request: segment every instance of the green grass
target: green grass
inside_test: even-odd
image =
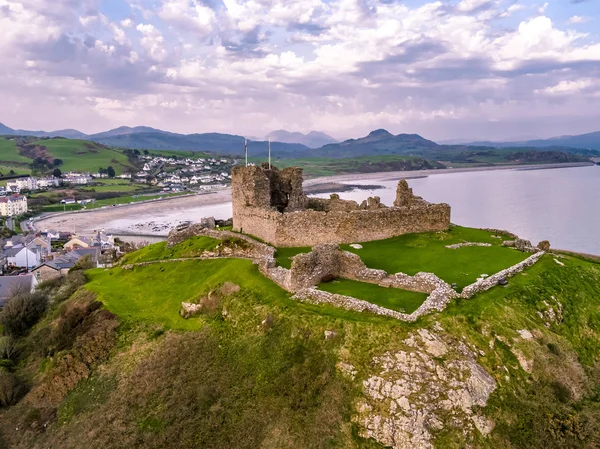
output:
[[[123,319],[162,324],[170,329],[197,330],[202,326],[201,320],[192,319],[186,320],[179,316],[182,302],[195,302],[212,289],[227,281],[238,284],[241,288],[251,290],[264,297],[287,297],[287,293],[271,281],[260,275],[257,266],[248,260],[234,259],[219,259],[217,260],[189,261],[173,263],[155,264],[126,270],[115,268],[109,270],[97,269],[88,272],[89,282],[86,287],[98,294],[98,300],[102,301],[108,309]]]
[[[52,156],[63,160],[64,164],[59,167],[62,172],[75,171],[95,173],[101,168],[106,168],[111,165],[117,174],[123,173],[125,167],[129,167],[130,165],[126,156],[120,151],[108,148],[89,141],[73,139],[41,139],[43,140],[34,141],[33,144],[46,147]]]
[[[401,272],[412,275],[420,271],[433,273],[448,283],[456,283],[459,290],[474,282],[482,274],[492,275],[525,259],[531,254],[500,246],[503,239],[492,238],[492,233],[477,229],[452,226],[448,232],[409,234],[385,240],[361,243],[363,249],[355,249],[347,245],[341,245],[342,249],[358,254],[369,268],[382,269],[391,274]],[[466,241],[492,243],[493,247],[464,247],[457,249],[449,249],[445,246]]]
[[[17,165],[13,165],[6,163],[0,163],[0,172],[5,176],[11,176],[10,173],[11,169],[16,175],[27,175],[31,174],[31,169],[27,166]],[[2,157],[0,153],[0,158]]]
[[[31,164],[32,160],[20,154],[18,149],[14,141],[6,139],[7,138],[0,137],[0,161],[5,162],[11,162]]]
[[[93,190],[96,192],[133,192],[147,188],[147,186],[133,183],[129,181],[125,180],[117,179],[104,179],[100,180],[95,180],[101,185],[86,186],[83,190]]]
[[[311,247],[293,247],[291,248],[285,247],[281,248],[277,248],[275,256],[277,265],[288,269],[291,268],[291,258],[298,254],[311,252]]]
[[[327,292],[349,296],[366,301],[393,310],[410,314],[413,312],[424,302],[428,295],[424,293],[415,292],[393,288],[386,288],[373,284],[345,279],[339,279],[333,281],[320,284],[319,288]]]
[[[167,246],[167,242],[161,242],[147,246],[137,251],[124,256],[122,260],[122,264],[130,264],[150,261],[154,261],[168,259],[187,258],[200,256],[206,250],[213,250],[221,241],[209,237],[201,236],[195,236],[169,248]]]

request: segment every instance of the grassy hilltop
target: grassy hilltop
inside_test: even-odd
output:
[[[591,448],[600,446],[600,264],[571,256],[549,254],[509,282],[468,300],[455,300],[444,312],[428,315],[412,323],[326,306],[303,304],[260,274],[250,260],[232,259],[172,261],[196,257],[218,245],[215,239],[196,237],[169,248],[162,242],[128,255],[119,267],[72,272],[64,282],[47,284],[43,290],[51,299],[49,307],[32,330],[22,330],[16,337],[14,353],[3,349],[4,371],[0,373],[0,401],[12,402],[7,385],[23,381],[28,395],[16,405],[0,411],[0,443],[12,448],[81,447],[82,440],[92,447],[329,448],[380,448],[384,445],[364,437],[364,414],[387,413],[385,402],[371,402],[382,410],[358,407],[365,399],[364,382],[381,374],[377,358],[406,351],[423,371],[413,372],[410,381],[401,380],[406,373],[390,370],[384,379],[421,387],[408,401],[433,412],[437,420],[425,425],[433,448]],[[471,425],[471,416],[458,410],[438,407],[447,399],[432,396],[440,384],[446,392],[469,381],[460,367],[469,353],[496,384],[485,407],[474,406],[474,412],[492,424],[486,437]],[[416,240],[408,237],[396,247],[442,253],[435,238],[422,235]],[[432,358],[428,353],[432,340],[418,340],[424,331],[452,350]],[[202,313],[186,320],[179,316],[182,301],[202,303]],[[512,264],[510,258],[491,253],[493,262],[479,256],[480,263]],[[419,365],[419,360],[428,360],[443,377],[429,377],[427,365]],[[484,239],[483,231],[457,229],[458,233]],[[470,247],[447,251],[451,259]],[[371,259],[365,255],[369,267],[389,258]],[[423,270],[438,262],[422,258]],[[163,261],[128,269],[125,265]],[[413,447],[397,441],[396,447]],[[357,295],[358,285],[349,287]]]

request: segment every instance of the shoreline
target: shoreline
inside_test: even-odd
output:
[[[416,179],[436,175],[471,172],[505,170],[536,170],[549,169],[570,168],[594,166],[594,163],[582,162],[576,162],[572,163],[536,164],[489,166],[467,167],[425,170],[403,171],[378,172],[368,173],[341,174],[305,179],[304,186],[311,186],[316,184],[337,183],[351,181],[374,179],[380,179],[383,181],[394,181],[402,179]]]
[[[41,231],[48,229],[85,233],[103,229],[114,234],[145,235],[165,236],[170,228],[186,220],[177,219],[177,215],[193,212],[193,209],[207,207],[221,208],[231,203],[231,187],[217,191],[141,202],[91,210],[52,213],[34,218],[33,223],[36,230]],[[356,181],[376,180],[385,181],[394,181],[402,179],[414,179],[437,175],[457,173],[499,170],[529,170],[594,166],[589,163],[566,163],[562,164],[547,164],[471,167],[448,169],[342,174],[307,179],[303,182],[305,187],[313,187],[308,191],[345,183],[356,184]],[[139,217],[138,223],[134,225],[130,223],[135,217]],[[199,221],[200,217],[192,218],[192,221]]]

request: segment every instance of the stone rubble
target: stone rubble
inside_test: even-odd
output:
[[[463,242],[465,243],[461,243],[450,245],[445,246],[446,248],[451,249],[457,249],[463,247],[469,247],[473,246],[484,247],[490,247],[493,245],[489,243],[477,242]]]

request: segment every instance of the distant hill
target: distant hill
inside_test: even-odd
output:
[[[517,142],[495,142],[487,141],[466,143],[466,145],[473,146],[491,146],[500,148],[520,146],[524,146],[537,148],[544,147],[567,147],[587,149],[600,150],[600,130],[599,132],[595,132],[578,135],[570,135],[557,137],[546,139],[540,139]]]
[[[94,138],[93,141],[111,146],[127,148],[157,150],[177,150],[200,151],[244,156],[244,137],[235,135],[215,133],[193,134],[188,135],[159,132],[143,132],[106,137]],[[274,157],[308,157],[311,149],[301,144],[293,144],[277,142],[271,142],[271,149]],[[255,141],[249,140],[247,144],[249,155],[254,157],[258,156],[262,157],[268,155],[268,141]]]
[[[63,137],[71,139],[85,139],[87,135],[77,130],[73,129],[67,129],[48,132],[42,131],[34,131],[17,129],[13,129],[1,123],[0,124],[0,135],[19,135],[24,136],[47,137]]]
[[[275,158],[344,158],[386,156],[408,156],[421,158],[431,161],[443,161],[473,163],[480,163],[483,158],[490,163],[509,162],[506,158],[508,153],[524,153],[530,159],[537,159],[530,152],[543,147],[545,153],[556,152],[585,157],[600,156],[600,132],[577,136],[569,136],[553,139],[529,141],[520,143],[510,142],[503,143],[483,142],[467,144],[440,145],[417,134],[393,134],[384,129],[376,129],[364,137],[316,146],[319,141],[330,141],[334,139],[323,133],[313,131],[307,134],[293,133],[283,130],[275,131],[270,134],[272,155]],[[218,133],[180,134],[143,126],[133,127],[125,126],[97,134],[87,135],[72,129],[51,132],[15,130],[0,124],[0,134],[51,137],[59,136],[92,141],[111,147],[156,150],[180,150],[226,154],[244,156],[244,136]],[[248,144],[249,157],[266,157],[268,152],[268,144],[266,140],[258,139],[249,139]],[[291,142],[302,139],[305,143]],[[555,159],[546,154],[546,158]]]
[[[94,134],[87,136],[89,140],[95,140],[110,137],[143,133],[155,133],[171,135],[172,133],[150,127],[142,126],[132,127],[123,126],[104,132]]]
[[[322,132],[314,131],[305,134],[298,132],[291,132],[284,130],[278,130],[270,133],[264,138],[268,139],[270,137],[272,141],[282,142],[283,143],[298,143],[306,146],[310,148],[319,148],[325,145],[338,142],[336,139]]]
[[[319,149],[319,155],[325,157],[353,157],[375,155],[421,155],[439,149],[439,145],[416,134],[404,134],[394,135],[383,129],[379,129],[373,131],[365,137],[357,139],[350,139],[339,143],[326,145]]]

